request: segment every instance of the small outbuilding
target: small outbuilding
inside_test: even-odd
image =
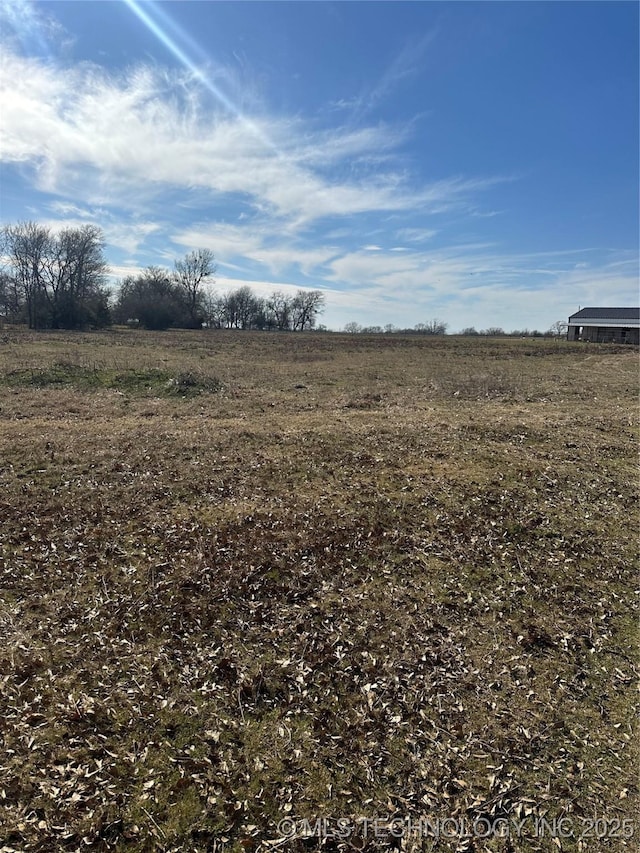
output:
[[[640,341],[640,308],[612,307],[586,307],[571,315],[568,320],[567,340],[572,341],[577,340],[604,343],[625,343],[638,345]]]

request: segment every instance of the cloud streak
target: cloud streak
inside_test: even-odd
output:
[[[348,110],[351,114],[351,122],[356,124],[363,120],[394,92],[403,81],[413,76],[419,71],[421,63],[429,46],[433,43],[437,35],[437,29],[432,29],[419,38],[415,38],[409,41],[405,45],[394,57],[374,85],[364,91],[357,97],[350,99],[344,99],[334,102],[334,108]]]
[[[415,187],[405,174],[379,167],[381,156],[390,156],[401,140],[401,132],[381,125],[353,130],[316,131],[297,118],[263,117],[252,120],[250,131],[245,120],[224,111],[205,110],[191,74],[139,66],[125,74],[111,75],[93,64],[66,69],[8,52],[1,66],[1,87],[4,118],[0,148],[3,161],[32,166],[38,188],[66,199],[82,198],[92,204],[115,204],[135,210],[167,188],[206,190],[211,199],[234,196],[253,213],[273,215],[295,230],[323,218],[355,215],[366,212],[422,210],[426,213],[465,205],[471,196],[503,178],[450,178]],[[377,164],[363,179],[337,179],[326,174],[326,166],[354,162]],[[273,139],[278,153],[263,144],[263,138]]]

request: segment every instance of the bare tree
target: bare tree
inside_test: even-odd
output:
[[[324,309],[325,301],[325,294],[317,290],[312,291],[302,290],[298,290],[291,303],[292,313],[292,329],[302,331],[314,328],[318,314]]]
[[[422,324],[424,328],[423,330],[425,334],[432,335],[445,335],[448,327],[448,324],[444,322],[437,319],[433,319],[425,324]]]
[[[0,270],[0,319],[15,322],[20,322],[23,305],[21,301],[15,277],[9,271]]]
[[[564,321],[560,320],[553,323],[550,327],[547,333],[552,336],[558,338],[562,338],[566,336],[568,327],[568,323]]]
[[[43,275],[45,261],[51,245],[51,234],[49,229],[32,221],[5,226],[2,230],[3,253],[7,259],[7,263],[16,284],[17,292],[25,304],[29,328],[36,329],[45,325],[43,315],[44,287]]]
[[[77,328],[86,324],[89,318],[87,312],[88,304],[92,297],[101,297],[106,265],[103,253],[104,240],[101,230],[93,225],[86,225],[79,228],[65,229],[50,242],[50,250],[44,264],[44,292],[50,312],[49,325],[55,328]]]
[[[184,297],[191,324],[195,329],[203,323],[203,307],[202,302],[204,295],[204,285],[210,281],[217,271],[213,252],[208,249],[199,249],[189,253],[181,260],[175,261],[174,270],[175,280]]]
[[[96,323],[99,314],[104,318],[108,312],[106,292],[102,289],[107,266],[103,254],[104,243],[101,229],[92,225],[63,230],[56,236],[49,229],[34,222],[22,222],[2,229],[3,254],[7,260],[8,273],[13,281],[14,299],[23,303],[30,328],[76,328],[91,322]]]
[[[218,295],[213,288],[206,287],[202,294],[201,299],[204,321],[209,328],[222,328],[224,325],[224,299]]]
[[[141,327],[154,330],[164,330],[170,327],[180,325],[182,320],[187,320],[176,284],[168,270],[154,266],[149,266],[136,277],[128,277],[121,283],[115,312],[120,323],[135,319]]]
[[[247,284],[227,293],[221,297],[222,307],[221,315],[223,320],[222,325],[228,328],[243,329],[249,329],[255,327],[255,319],[261,308],[261,303]]]
[[[265,307],[267,312],[267,317],[278,330],[288,330],[291,326],[293,297],[287,295],[278,289],[272,293],[267,299],[265,303]]]

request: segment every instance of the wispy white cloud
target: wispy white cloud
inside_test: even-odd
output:
[[[446,319],[453,330],[473,325],[500,325],[506,329],[525,328],[546,329],[553,321],[567,316],[581,304],[637,304],[638,261],[634,254],[615,252],[599,253],[583,266],[575,267],[575,259],[592,253],[576,250],[559,252],[519,253],[499,252],[497,247],[485,244],[460,246],[426,252],[372,253],[361,251],[347,253],[331,263],[330,279],[338,286],[362,297],[369,306],[359,323],[380,323],[381,316],[400,326],[413,326],[416,322],[436,316]]]
[[[479,218],[492,218],[496,216],[503,215],[505,211],[495,210],[489,210],[485,211],[477,210],[471,210],[470,213],[471,216]]]
[[[351,120],[355,123],[360,122],[380,104],[391,96],[404,80],[413,76],[419,71],[426,52],[437,37],[437,29],[432,29],[419,37],[409,40],[399,52],[394,56],[378,79],[371,85],[367,87],[356,96],[339,99],[331,103],[332,109],[347,110],[351,113]]]
[[[67,48],[73,43],[73,39],[47,9],[28,0],[0,0],[0,30],[6,43],[43,56],[48,56],[54,51]]]
[[[234,264],[234,260],[243,259],[245,270],[249,261],[261,265],[273,275],[278,275],[284,272],[301,274],[305,276],[324,275],[323,270],[330,261],[341,253],[338,247],[322,243],[303,244],[276,231],[269,221],[254,223],[250,228],[219,223],[208,225],[193,226],[173,233],[170,238],[174,244],[183,247],[186,251],[199,246],[215,246],[215,253],[219,263],[226,265]],[[244,265],[240,263],[236,266],[241,269]]]
[[[425,242],[432,239],[438,232],[437,230],[433,229],[417,228],[413,227],[411,228],[405,228],[397,230],[395,233],[398,239],[405,241],[418,243]]]
[[[270,296],[273,292],[277,290],[289,295],[293,295],[300,290],[320,289],[301,286],[286,281],[255,279],[240,279],[223,276],[218,276],[215,281],[214,290],[219,293],[225,293],[236,289],[241,286],[249,286],[258,297],[263,298]],[[336,292],[323,288],[323,290],[332,300]]]
[[[161,231],[161,226],[156,222],[112,222],[105,225],[103,219],[99,222],[102,225],[106,240],[109,244],[118,248],[131,255],[135,255],[150,235],[156,234]]]
[[[631,304],[637,301],[637,260],[633,253],[574,250],[512,253],[490,243],[470,243],[434,248],[394,246],[387,249],[372,243],[355,250],[321,242],[307,244],[274,233],[266,221],[259,228],[247,230],[239,226],[205,226],[173,234],[172,241],[187,248],[199,245],[215,246],[218,258],[243,258],[261,266],[270,273],[266,286],[271,287],[271,278],[280,274],[279,283],[299,281],[298,274],[302,272],[310,286],[326,285],[330,286],[326,322],[336,328],[353,318],[364,324],[394,323],[405,327],[436,316],[448,320],[452,330],[470,326],[501,325],[505,328],[545,328],[590,299],[593,303]]]
[[[340,179],[324,174],[327,164],[380,158],[382,152],[392,152],[400,138],[396,130],[381,125],[356,131],[335,129],[330,140],[325,131],[315,131],[300,120],[263,116],[252,121],[275,145],[277,153],[233,115],[204,108],[197,94],[197,85],[190,75],[141,66],[132,69],[125,75],[115,76],[92,64],[66,68],[19,56],[8,50],[0,68],[3,115],[0,155],[4,161],[31,165],[38,188],[63,198],[81,198],[93,205],[115,204],[136,211],[167,188],[206,191],[212,199],[233,196],[245,201],[253,211],[278,217],[294,230],[318,219],[377,211],[441,210],[465,206],[471,197],[495,184],[501,177],[462,178],[457,176],[423,185],[413,185],[406,175],[387,167],[366,175],[366,179]]]
[[[49,212],[38,217],[39,222],[56,232],[64,228],[73,228],[80,227],[88,223],[93,223],[101,228],[107,244],[132,255],[139,251],[149,236],[162,230],[161,224],[156,221],[142,221],[125,216],[117,216],[110,210],[62,201],[54,201],[49,206]]]

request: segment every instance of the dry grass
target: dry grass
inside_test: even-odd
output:
[[[637,674],[637,351],[548,341],[122,331],[83,335],[0,332],[0,633],[1,681],[0,851],[259,851],[268,850],[609,851],[636,848],[640,825],[631,825],[638,804],[635,678]],[[525,820],[510,838],[394,837],[369,818]],[[304,837],[302,820],[321,817],[353,820],[350,837]],[[538,818],[570,818],[571,832],[555,831],[535,826]],[[285,840],[277,824],[284,816],[297,820],[298,835]]]

